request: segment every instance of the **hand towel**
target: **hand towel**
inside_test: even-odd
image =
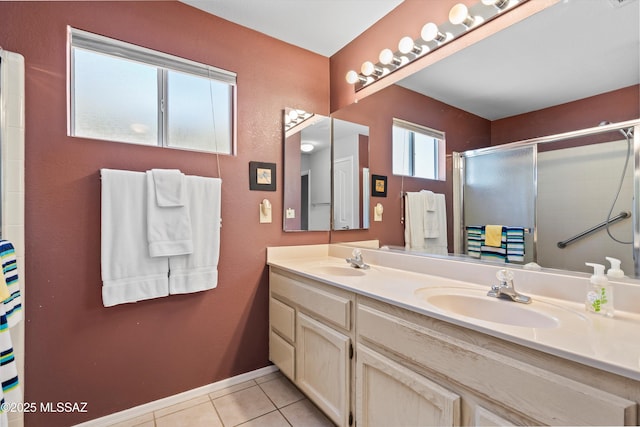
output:
[[[177,207],[184,206],[185,202],[185,196],[184,183],[185,179],[184,175],[180,170],[174,169],[152,169],[151,173],[153,176],[153,182],[155,189],[155,195],[157,206],[162,207]]]
[[[424,220],[423,229],[425,238],[438,238],[440,235],[441,228],[438,221],[439,215],[437,211],[437,205],[436,196],[433,192],[426,190],[421,190],[419,194],[423,198],[424,205],[423,222]]]
[[[6,291],[3,295],[9,295],[2,300],[9,328],[15,326],[22,318],[22,300],[18,274],[18,270],[15,249],[12,243],[6,240],[0,240],[0,262],[2,267],[3,279],[0,283]]]
[[[502,237],[503,225],[485,225],[485,245],[493,247],[500,247],[502,243]]]
[[[170,271],[169,284],[169,294],[178,294],[196,292],[216,288],[218,281],[218,272],[217,268],[220,248],[221,194],[221,180],[217,178],[210,178],[195,176],[186,176],[186,198],[185,202],[189,209],[191,216],[193,235],[193,253],[186,255],[173,256],[169,258]]]
[[[103,303],[105,307],[159,297],[168,296],[168,261],[167,257],[153,258],[149,255],[147,239],[147,182],[145,173],[119,170],[101,169],[101,273],[103,284],[102,293]]]
[[[193,249],[191,220],[189,207],[185,203],[185,176],[179,170],[164,170],[154,169],[146,172],[147,192],[147,237],[149,246],[148,250],[151,257],[162,257],[186,254],[192,253]]]

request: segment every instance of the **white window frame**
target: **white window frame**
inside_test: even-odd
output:
[[[446,136],[444,132],[396,118],[393,118],[393,128],[400,128],[415,133],[428,136],[437,140],[437,144],[435,144],[434,163],[434,176],[433,180],[446,181]],[[433,179],[421,177],[415,175],[415,168],[413,164],[409,166],[409,174],[399,174],[394,172],[394,175],[413,177],[423,179]],[[408,157],[413,163],[415,154],[413,147],[411,147],[412,151]],[[392,151],[394,146],[393,135],[392,129]],[[392,152],[392,162],[394,161]]]
[[[74,28],[68,25],[68,64],[67,81],[68,85],[67,98],[67,130],[68,136],[75,137],[75,114],[73,102],[74,96],[74,76],[73,49],[78,48],[113,57],[157,67],[159,92],[158,97],[158,146],[182,150],[237,155],[237,73],[128,43]],[[167,144],[167,118],[164,112],[164,105],[167,89],[167,77],[168,71],[182,72],[190,75],[209,79],[228,84],[231,90],[230,109],[231,122],[230,139],[230,153],[209,150],[185,148]],[[111,139],[108,141],[131,143]]]

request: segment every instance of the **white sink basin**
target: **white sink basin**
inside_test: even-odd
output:
[[[535,300],[530,304],[523,304],[487,296],[485,292],[477,289],[457,288],[425,288],[415,291],[416,296],[435,308],[446,313],[484,321],[519,327],[548,329],[559,327],[565,318],[587,320],[582,315],[555,305]]]
[[[310,268],[310,271],[313,271],[313,273],[328,275],[332,276],[353,277],[362,276],[366,274],[364,270],[355,268],[345,265],[344,267],[340,266],[328,266],[324,265],[322,266],[317,266]]]

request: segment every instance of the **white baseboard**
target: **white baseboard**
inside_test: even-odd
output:
[[[99,418],[75,425],[75,427],[104,427],[140,416],[173,405],[183,402],[245,382],[268,374],[279,370],[274,364],[260,369],[255,370],[187,391],[131,408]]]

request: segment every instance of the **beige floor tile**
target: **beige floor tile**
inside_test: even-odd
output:
[[[253,419],[268,413],[276,409],[272,402],[268,398],[264,392],[257,385],[213,400],[213,402],[225,426],[234,426]]]
[[[277,411],[272,412],[247,422],[240,425],[240,427],[290,427],[290,425],[281,413]]]
[[[255,379],[255,381],[259,384],[263,382],[269,381],[273,379],[283,377],[283,375],[280,371],[276,371],[261,377]]]
[[[329,427],[334,425],[324,414],[309,401],[306,399],[280,409],[282,413],[288,421],[293,427]]]
[[[209,396],[205,395],[196,398],[163,408],[155,411],[154,414],[157,419],[175,412],[205,403],[209,403],[210,401]]]
[[[149,413],[131,419],[114,424],[108,427],[135,427],[142,426],[146,427],[149,426],[154,427],[154,418],[153,413]]]
[[[203,403],[156,419],[156,427],[223,427],[223,425],[219,418],[213,405],[210,403]]]
[[[260,386],[268,397],[276,405],[277,409],[303,399],[304,397],[302,393],[285,377],[281,377],[266,382],[260,383]]]
[[[237,384],[215,392],[209,393],[209,396],[212,400],[222,396],[230,394],[234,392],[242,390],[256,385],[256,383],[253,379],[245,382]]]

